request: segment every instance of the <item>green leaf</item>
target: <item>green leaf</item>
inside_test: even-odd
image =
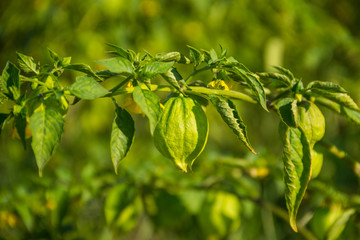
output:
[[[128,49],[128,51],[122,48],[112,44],[109,43],[105,44],[113,48],[114,50],[115,48],[115,52],[114,53],[119,56],[129,60],[130,61],[134,60],[133,59],[133,55],[135,54],[131,54],[131,51],[130,53]]]
[[[26,115],[27,117],[27,108],[22,106],[16,105],[14,106],[15,122],[15,126],[16,128],[22,143],[24,147],[25,150],[26,148],[26,135],[25,131],[27,124]]]
[[[319,96],[326,98],[341,105],[342,106],[350,108],[350,109],[359,110],[359,108],[352,98],[347,94],[349,93],[337,92],[333,92],[325,90],[314,88],[309,89],[311,90],[310,95],[312,95],[316,97]]]
[[[246,82],[246,83],[249,87],[257,99],[257,100],[262,107],[267,111],[268,111],[266,103],[266,96],[265,91],[260,81],[258,76],[247,72],[242,69],[238,67],[234,67],[233,69],[236,74],[240,76],[242,80]]]
[[[311,173],[311,150],[309,142],[301,128],[292,128],[287,126],[283,123],[281,123],[280,128],[281,137],[284,142],[283,157],[282,157],[284,168],[285,197],[289,215],[290,225],[297,233],[296,218],[299,207],[307,188]]]
[[[84,99],[93,99],[101,97],[107,94],[109,92],[104,88],[90,76],[79,76],[81,77],[77,77],[75,83],[72,84],[69,89],[72,94],[79,98]]]
[[[350,217],[356,213],[356,210],[354,209],[348,209],[338,218],[328,231],[326,240],[333,240],[338,239],[345,228],[348,221],[349,221]]]
[[[210,63],[213,63],[217,61],[218,60],[218,56],[215,50],[216,49],[211,48],[209,52],[210,56]]]
[[[343,107],[342,105],[341,110],[341,115],[342,115],[349,120],[359,125],[360,125],[360,111],[351,109],[346,107]]]
[[[289,81],[293,81],[295,78],[292,72],[289,70],[283,67],[279,66],[275,66],[273,67],[279,71],[279,72],[283,74],[287,77]]]
[[[133,68],[132,63],[128,60],[124,58],[120,57],[115,57],[117,58],[112,58],[96,61],[96,62],[110,70],[111,72],[118,73],[127,73],[132,74],[133,72]]]
[[[264,73],[257,73],[258,76],[262,79],[271,79],[279,81],[280,83],[281,84],[287,87],[289,87],[291,84],[291,82],[288,77],[282,74],[276,73],[266,72]]]
[[[233,131],[238,137],[252,153],[256,154],[256,153],[251,145],[247,135],[246,127],[237,110],[236,107],[232,101],[224,97],[216,95],[209,95],[210,100],[217,110],[225,122]]]
[[[135,102],[149,119],[150,129],[152,135],[153,133],[155,128],[161,112],[160,101],[159,97],[155,94],[149,90],[143,89],[139,86],[134,87],[133,97]]]
[[[194,63],[195,67],[196,67],[204,61],[204,54],[202,53],[197,49],[188,45],[187,47],[188,47],[190,52],[189,57],[190,55],[190,60]]]
[[[50,57],[53,61],[54,62],[56,62],[60,60],[61,59],[58,55],[58,54],[53,51],[52,50],[48,48],[48,50]]]
[[[98,76],[95,73],[88,65],[84,64],[70,64],[68,65],[64,65],[63,68],[77,71],[82,72],[98,80],[98,81],[102,81],[102,79]]]
[[[360,125],[360,112],[359,110],[355,110],[342,106],[339,104],[335,102],[328,99],[322,97],[318,97],[317,99],[316,97],[316,102],[321,105],[328,108],[333,111],[341,115],[347,119],[348,120],[356,124]]]
[[[275,104],[275,106],[280,117],[283,122],[290,127],[298,127],[298,117],[297,104],[297,100],[295,100],[291,98],[285,98],[283,99],[282,99]]]
[[[118,166],[120,162],[127,154],[130,148],[134,138],[134,133],[135,129],[134,122],[130,114],[124,109],[116,105],[115,116],[112,127],[111,140],[111,156],[115,171],[116,175],[118,172]]]
[[[17,100],[20,96],[20,80],[19,82],[20,75],[20,71],[14,64],[9,61],[8,61],[2,73],[1,82],[2,80],[2,89],[5,95],[9,98],[13,100]]]
[[[32,73],[39,74],[39,72],[37,68],[37,65],[32,57],[30,56],[25,55],[17,52],[17,57],[18,63],[20,67],[24,72],[28,73]]]
[[[162,77],[171,85],[176,88],[179,92],[183,93],[183,91],[180,86],[179,81],[182,81],[183,79],[181,75],[180,75],[176,69],[177,68],[172,68],[172,69],[165,73],[161,74]]]
[[[3,127],[7,119],[10,115],[11,114],[8,114],[0,113],[0,134],[1,134]]]
[[[172,61],[170,62],[151,62],[145,65],[143,69],[142,68],[141,76],[144,78],[152,78],[159,74],[168,72],[172,67],[174,64],[174,62]]]
[[[326,91],[334,93],[347,93],[347,91],[339,85],[335,83],[331,82],[313,81],[307,85],[307,90],[317,89]]]
[[[45,105],[41,104],[30,118],[30,128],[32,132],[32,148],[34,152],[38,168],[39,168],[39,175],[42,176],[42,172],[45,165],[48,161],[52,155],[54,149],[61,140],[61,137],[64,129],[64,120],[61,114],[57,109],[49,107],[45,107]]]
[[[105,202],[104,208],[105,218],[108,225],[113,225],[126,207],[134,202],[136,195],[136,193],[134,187],[122,183],[114,186],[107,195]]]

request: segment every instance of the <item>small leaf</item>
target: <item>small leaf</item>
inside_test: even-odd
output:
[[[102,81],[102,79],[98,76],[93,71],[88,65],[84,64],[70,64],[68,65],[64,65],[63,68],[77,71],[82,72],[98,80],[98,81]]]
[[[79,98],[86,99],[93,99],[101,97],[107,94],[109,92],[104,88],[97,82],[91,77],[87,76],[79,76],[81,77],[77,77],[75,83],[72,84],[69,89],[72,94]]]
[[[115,171],[116,175],[118,172],[118,166],[120,162],[127,154],[133,141],[134,137],[134,133],[135,129],[134,122],[130,114],[124,109],[116,105],[115,116],[112,127],[111,140],[111,156]]]
[[[121,214],[122,212],[128,205],[133,203],[135,199],[136,195],[136,193],[134,187],[121,183],[122,184],[115,185],[110,191],[107,195],[104,208],[105,217],[107,224],[111,226],[113,224],[114,224]]]
[[[10,115],[11,114],[8,114],[0,113],[0,134],[1,134],[3,127],[7,119]]]
[[[307,89],[318,89],[334,93],[347,93],[347,91],[339,85],[335,83],[331,82],[313,81],[307,85]]]
[[[189,46],[186,47],[188,47],[190,52],[189,57],[190,55],[190,60],[194,63],[195,67],[196,67],[204,61],[204,57],[203,53],[202,53],[197,49],[193,47]]]
[[[279,72],[283,74],[291,81],[293,81],[295,78],[292,72],[289,70],[283,67],[279,66],[275,66],[273,67],[279,71]]]
[[[326,240],[333,240],[338,239],[345,228],[347,223],[351,217],[353,215],[357,212],[356,211],[355,209],[348,209],[338,218],[328,231]]]
[[[54,62],[56,62],[60,60],[61,59],[58,55],[58,54],[53,51],[52,50],[48,48],[48,50],[50,57],[53,61]]]
[[[268,78],[266,79],[271,79],[279,81],[280,83],[281,84],[287,87],[289,87],[291,84],[291,82],[288,77],[282,74],[276,73],[266,72],[264,73],[257,73],[257,74],[261,79]]]
[[[209,52],[211,60],[211,63],[213,63],[217,61],[218,60],[218,56],[215,50],[216,49],[211,48]]]
[[[57,109],[53,108],[48,108],[43,104],[41,104],[30,118],[30,128],[32,132],[32,141],[31,145],[34,152],[38,168],[39,168],[39,175],[42,176],[42,172],[45,165],[50,158],[57,144],[61,141],[61,137],[64,129],[64,120],[61,114]]]
[[[16,128],[22,143],[24,147],[25,150],[26,148],[26,131],[25,131],[27,124],[26,115],[27,117],[27,109],[28,108],[17,105],[14,106],[15,120],[15,126]]]
[[[217,110],[225,122],[233,131],[238,137],[252,153],[256,154],[256,153],[251,145],[247,135],[246,128],[246,127],[243,121],[238,113],[236,109],[236,107],[232,101],[224,97],[216,95],[209,95],[210,100]]]
[[[172,67],[174,64],[173,60],[172,62],[151,62],[145,65],[143,69],[141,74],[143,77],[144,78],[152,78],[159,74],[168,72]]]
[[[283,123],[280,123],[280,131],[282,139],[284,142],[283,157],[284,173],[285,195],[286,202],[289,214],[290,225],[295,232],[297,232],[296,219],[297,213],[301,202],[306,191],[311,174],[311,150],[309,142],[306,137],[301,128],[292,128],[287,126]]]
[[[132,63],[128,60],[124,58],[120,57],[115,57],[117,58],[112,58],[96,61],[99,64],[105,67],[112,72],[117,73],[127,73],[132,74],[133,72],[133,68]]]
[[[234,67],[233,69],[236,74],[240,76],[242,80],[246,82],[246,83],[249,87],[257,99],[260,105],[267,111],[268,111],[266,103],[266,96],[265,91],[261,83],[258,78],[258,76],[247,72],[242,69],[238,67]]]
[[[172,69],[165,73],[161,74],[162,77],[171,85],[176,88],[179,92],[183,93],[183,92],[180,86],[179,81],[182,81],[183,79],[181,75],[180,75],[176,69],[177,68],[172,68]]]
[[[351,121],[359,125],[360,125],[360,111],[351,109],[343,106],[341,108],[341,114],[346,118]]]
[[[314,88],[310,88],[311,92],[310,91],[310,95],[314,95],[315,97],[320,96],[328,99],[334,102],[338,103],[342,106],[350,108],[350,109],[359,110],[359,108],[352,98],[347,94],[349,93],[337,92],[333,92],[325,90]]]
[[[291,98],[284,98],[275,104],[275,106],[281,119],[284,123],[290,127],[298,127],[298,121],[297,100],[295,100]]]
[[[20,74],[20,70],[12,63],[8,61],[2,73],[1,79],[2,83],[2,89],[5,95],[9,98],[13,100],[17,100],[20,96],[20,80],[19,82]]]
[[[153,134],[155,128],[161,112],[160,101],[159,97],[155,94],[149,90],[143,89],[139,86],[135,86],[133,94],[133,98],[135,102],[140,108],[144,114],[148,117],[149,121],[151,134]]]
[[[360,125],[360,112],[359,110],[355,110],[342,106],[339,104],[326,98],[318,97],[317,99],[316,97],[316,102],[343,116],[344,117],[348,120],[356,124]]]
[[[17,57],[18,63],[20,67],[24,72],[28,73],[32,73],[39,74],[38,70],[37,69],[37,65],[32,57],[30,56],[25,55],[17,52]]]
[[[122,48],[112,44],[109,43],[105,44],[113,48],[114,50],[115,48],[115,52],[114,53],[119,56],[124,58],[130,61],[132,61],[133,57],[133,54],[130,54],[132,53]]]

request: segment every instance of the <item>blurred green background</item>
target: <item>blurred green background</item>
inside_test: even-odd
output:
[[[210,106],[207,110],[210,124],[209,142],[190,174],[181,173],[155,149],[149,133],[147,120],[140,115],[133,115],[136,122],[136,133],[134,145],[120,167],[119,175],[115,175],[110,158],[109,141],[114,108],[110,99],[93,101],[83,101],[69,109],[66,119],[65,132],[61,144],[45,169],[44,177],[39,179],[34,157],[30,148],[23,150],[20,141],[9,138],[10,124],[2,133],[0,147],[0,239],[284,239],[325,238],[329,227],[346,209],[360,208],[359,180],[351,165],[326,153],[323,168],[318,178],[310,182],[309,189],[299,211],[300,234],[292,231],[282,215],[286,209],[282,179],[281,144],[277,131],[279,120],[275,113],[266,113],[259,106],[238,102],[238,109],[248,127],[250,140],[259,156],[249,154]],[[281,65],[289,69],[306,83],[312,80],[336,81],[348,90],[356,103],[360,104],[360,2],[356,0],[316,0],[312,1],[258,0],[170,0],[41,0],[29,1],[0,1],[0,67],[3,68],[8,60],[16,62],[16,51],[31,56],[42,63],[49,62],[47,47],[63,56],[72,56],[72,63],[85,63],[97,69],[95,60],[107,58],[107,42],[137,51],[145,50],[153,54],[171,51],[179,51],[188,55],[187,45],[205,49],[218,48],[219,44],[229,49],[229,53],[253,71],[273,71],[272,65]],[[360,158],[360,128],[324,109],[327,122],[325,140],[348,152],[355,160]],[[354,214],[348,222],[339,239],[356,239],[360,234],[359,214]],[[64,81],[72,82],[75,78],[74,73],[66,73]],[[8,112],[8,106],[3,104],[0,108],[1,112]],[[212,79],[200,79],[207,82]]]

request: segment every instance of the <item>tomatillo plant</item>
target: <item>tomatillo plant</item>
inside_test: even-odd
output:
[[[317,105],[326,107],[360,125],[360,109],[343,87],[331,82],[313,81],[306,86],[287,69],[277,66],[278,73],[256,73],[251,71],[233,57],[227,57],[227,50],[221,48],[220,54],[213,49],[201,50],[189,46],[189,57],[177,52],[163,53],[154,55],[138,53],[109,44],[113,57],[96,62],[108,70],[94,71],[87,65],[71,63],[71,57],[61,57],[50,49],[51,64],[39,65],[32,57],[17,53],[18,65],[8,62],[1,75],[1,100],[14,102],[13,107],[9,112],[0,114],[0,129],[6,124],[13,124],[22,143],[26,149],[26,138],[30,137],[28,127],[32,133],[31,144],[41,176],[44,167],[51,157],[56,146],[61,140],[64,129],[65,117],[69,107],[69,97],[74,97],[72,105],[84,99],[89,100],[108,98],[114,102],[114,117],[110,142],[112,160],[116,174],[121,160],[126,157],[134,139],[134,120],[127,110],[116,102],[115,95],[126,95],[131,103],[126,104],[134,107],[148,118],[151,134],[154,138],[156,148],[166,157],[175,162],[176,165],[186,173],[206,145],[208,134],[208,122],[204,109],[208,103],[213,104],[224,121],[249,151],[256,154],[255,150],[250,142],[245,124],[236,108],[234,100],[244,101],[259,105],[265,111],[274,110],[280,119],[280,135],[284,146],[282,159],[284,168],[285,197],[289,214],[290,226],[297,232],[296,215],[313,173],[315,178],[321,168],[323,156],[314,149],[316,143],[323,139],[325,128],[325,119]],[[64,87],[61,82],[61,74],[67,70],[85,73],[78,77],[70,86]],[[208,85],[199,80],[192,82],[193,76],[207,70],[214,76]],[[176,68],[181,64],[194,66],[194,71],[185,77]],[[115,77],[119,82],[110,89],[105,89],[100,83]],[[228,83],[242,85],[241,91],[229,89]],[[169,92],[167,99],[161,99],[155,92]],[[160,86],[155,79],[160,76],[168,83]]]

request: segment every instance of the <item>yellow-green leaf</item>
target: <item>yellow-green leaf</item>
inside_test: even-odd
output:
[[[42,103],[34,112],[34,113],[30,118],[30,128],[32,132],[32,141],[31,145],[35,155],[36,160],[39,170],[39,175],[42,176],[42,172],[45,165],[50,158],[57,144],[61,141],[61,137],[63,132],[64,124],[64,120],[60,112],[56,109],[51,107],[47,107]]]
[[[280,130],[281,136],[284,142],[283,157],[284,173],[285,195],[286,202],[289,214],[290,225],[294,231],[297,231],[296,218],[299,207],[307,188],[311,173],[311,150],[309,141],[301,128],[292,128],[287,126],[283,123],[280,123]]]

